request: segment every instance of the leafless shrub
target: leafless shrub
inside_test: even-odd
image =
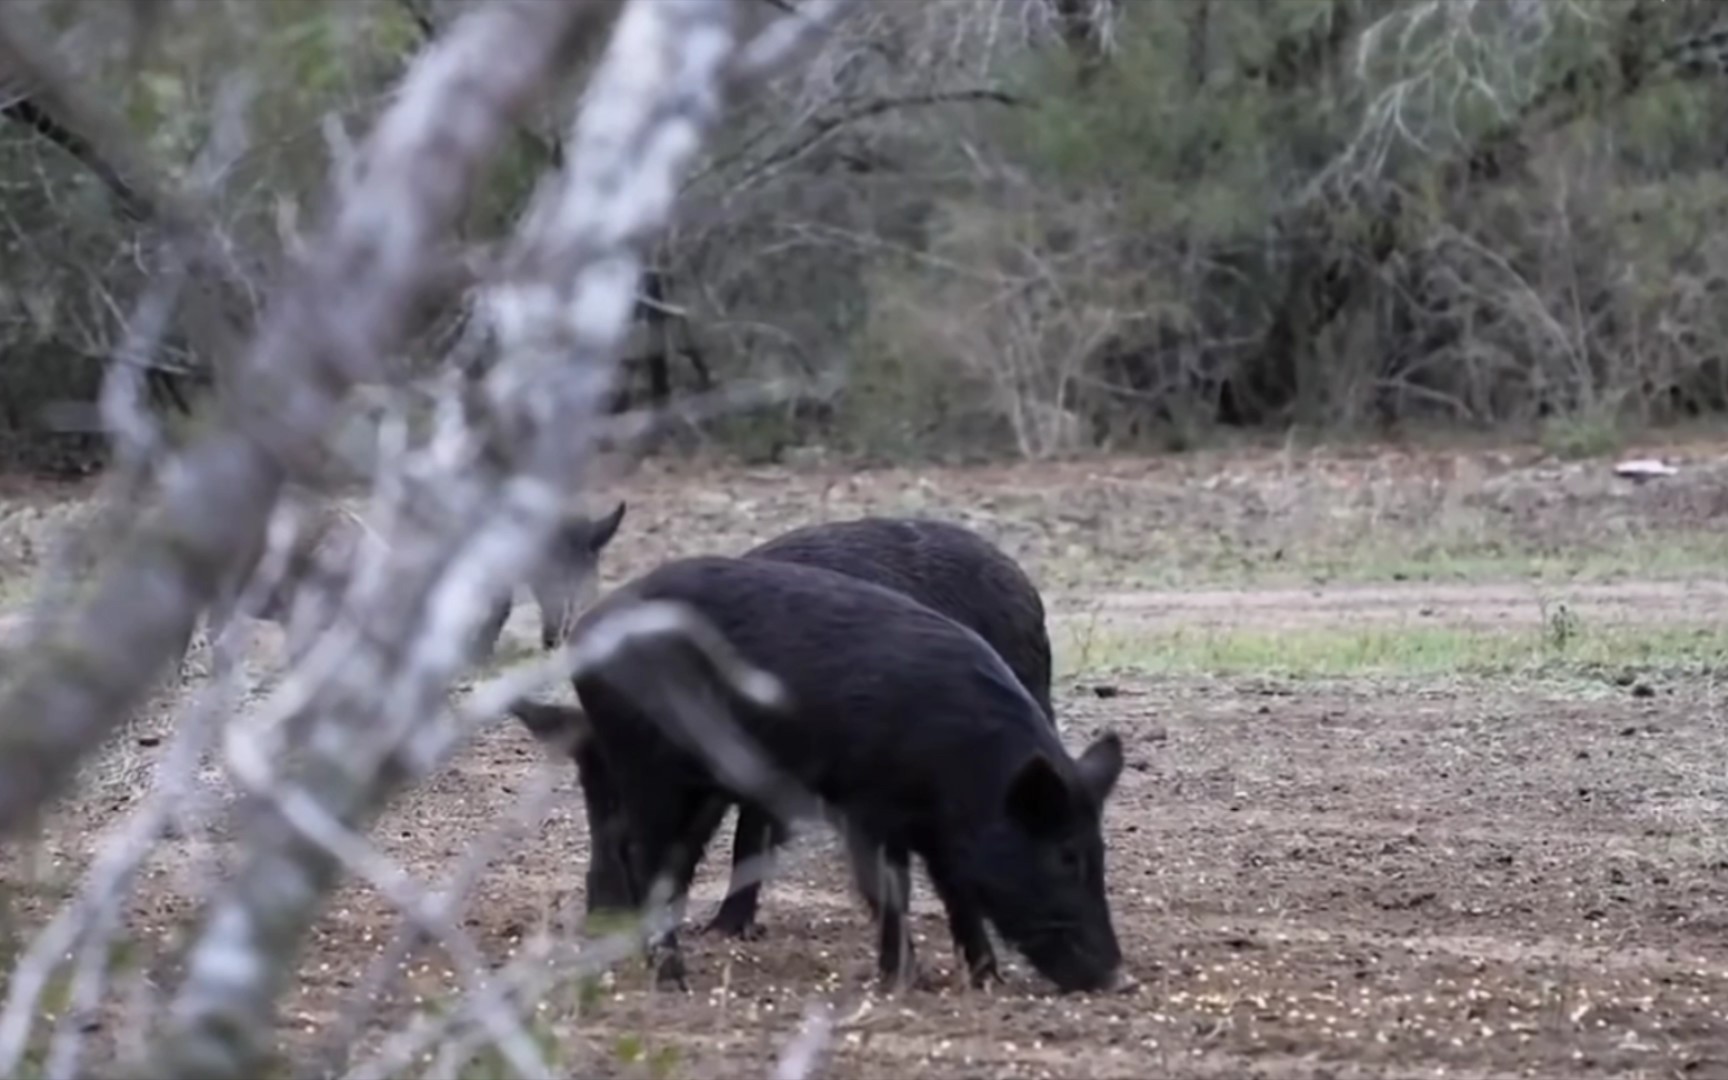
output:
[[[660,425],[667,431],[772,453],[809,439],[877,448],[1049,453],[1037,445],[1186,444],[1211,425],[1358,427],[1413,422],[1522,425],[1562,415],[1653,423],[1723,409],[1728,377],[1711,299],[1722,286],[1710,242],[1724,213],[1717,151],[1724,41],[1716,8],[1702,0],[1568,0],[1552,3],[1365,0],[1159,5],[1103,0],[938,0],[865,6],[803,65],[765,79],[680,184],[685,213],[652,247],[654,301],[625,345],[620,398],[710,394],[758,379],[848,379],[847,394]],[[233,54],[261,36],[296,42],[280,64],[306,92],[276,96],[207,214],[233,283],[192,289],[204,315],[156,352],[145,381],[153,397],[165,394],[164,368],[234,351],[203,342],[240,336],[254,314],[265,270],[300,256],[310,194],[381,104],[404,42],[442,34],[460,5],[403,0],[352,5],[221,0],[235,25],[206,50],[184,49],[169,14],[149,34],[192,56],[184,88],[154,77],[127,107],[162,110],[177,95],[213,102]],[[94,198],[92,176],[16,124],[0,128],[0,182],[17,186],[0,252],[23,266],[72,245],[77,257],[0,293],[0,338],[21,361],[0,374],[30,383],[0,402],[0,427],[30,428],[44,400],[91,402],[105,359],[118,351],[114,316],[136,300],[141,228],[84,214],[71,238],[39,224],[73,197]],[[554,100],[521,119],[479,207],[457,224],[460,238],[410,340],[390,361],[425,374],[453,339],[485,323],[452,299],[497,261],[486,235],[514,216],[535,172],[565,153]],[[885,335],[886,310],[1002,275],[1023,282],[996,302],[1021,328],[1008,335],[1034,365],[991,352],[989,384],[1021,386],[983,408],[904,410],[906,367],[922,381],[917,401],[975,400],[987,342],[934,344],[954,362],[934,373],[906,354],[928,349],[941,306]],[[95,56],[129,56],[146,36],[109,14],[78,38]],[[1024,251],[955,250],[954,220],[992,221]],[[206,149],[190,108],[158,126],[172,155],[188,165]],[[1048,267],[1072,301],[1056,309],[1035,298],[1027,258]],[[1019,401],[1049,401],[1052,385],[1074,387],[1033,410],[1055,435],[1032,437]],[[64,458],[87,454],[89,436],[73,430],[44,443]],[[774,2],[748,6],[741,25],[765,24],[786,10]],[[84,64],[95,83],[112,84],[114,62]],[[1477,255],[1492,251],[1530,292]],[[1077,363],[1072,342],[1101,337]],[[1554,322],[1578,324],[1561,347]]]
[[[956,211],[947,216],[933,254],[948,266],[973,268],[971,273],[948,272],[939,266],[914,280],[936,283],[934,290],[879,290],[883,321],[895,324],[894,343],[910,349],[935,378],[948,369],[985,391],[980,414],[1003,421],[1017,453],[1033,460],[1084,448],[1092,439],[1079,407],[1095,354],[1120,329],[1126,313],[1113,305],[1097,260],[1100,249],[1057,252],[1039,241],[1045,225],[1034,222],[1030,211],[1019,221],[1003,213]],[[1073,214],[1079,232],[1086,214]]]

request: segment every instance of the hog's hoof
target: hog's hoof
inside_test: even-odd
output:
[[[716,935],[735,939],[740,941],[751,942],[762,940],[766,935],[766,929],[755,920],[745,921],[721,913],[713,918],[704,928],[704,934]]]
[[[896,996],[911,992],[937,993],[947,988],[944,981],[932,973],[921,969],[896,974],[880,972],[877,977],[877,992],[885,996]]]
[[[662,990],[673,990],[687,994],[689,990],[683,958],[680,953],[664,952],[652,961],[656,988]]]

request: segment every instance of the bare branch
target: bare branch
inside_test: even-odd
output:
[[[830,1040],[834,1022],[832,1010],[825,1005],[817,1004],[809,1007],[796,1035],[783,1049],[774,1072],[775,1080],[805,1080],[812,1075]]]
[[[319,847],[348,870],[362,877],[403,910],[418,928],[442,943],[456,962],[467,990],[472,994],[483,987],[486,960],[473,940],[454,920],[454,906],[447,896],[429,896],[412,882],[409,875],[327,811],[316,798],[302,788],[282,786],[257,742],[243,737],[229,739],[229,758],[239,779],[255,795],[269,801],[270,806],[297,834]],[[504,1009],[483,1009],[479,1017],[514,1068],[523,1076],[541,1076],[547,1071],[539,1053],[516,1017]]]
[[[557,522],[562,493],[579,483],[592,437],[581,425],[600,403],[632,309],[644,244],[667,219],[679,177],[718,115],[721,75],[731,50],[733,5],[686,0],[637,0],[626,8],[576,125],[574,165],[560,180],[543,186],[516,235],[510,276],[488,298],[505,358],[485,379],[494,421],[477,431],[458,391],[449,393],[425,452],[407,455],[378,492],[392,519],[378,525],[391,547],[364,546],[348,601],[365,622],[345,660],[292,725],[302,729],[306,760],[297,779],[310,804],[346,829],[358,831],[397,786],[423,771],[449,737],[427,722],[463,656],[463,643],[499,590],[507,587],[544,552]],[[308,817],[262,812],[249,836],[248,859],[211,907],[174,1010],[173,1030],[151,1071],[179,1075],[232,1075],[255,1066],[284,967],[338,873],[327,840],[304,835]],[[542,75],[545,66],[524,61],[521,40],[499,40],[483,52],[516,58],[509,70]],[[551,58],[541,41],[528,51],[536,61]],[[477,29],[489,13],[511,10],[494,7],[469,17]],[[465,539],[460,532],[477,520],[485,524]],[[514,475],[498,475],[499,464],[518,466]],[[388,120],[377,141],[390,145]],[[559,10],[540,3],[519,11]],[[458,41],[460,25],[444,41]]]
[[[0,718],[0,826],[16,829],[65,783],[84,754],[138,701],[153,672],[188,639],[196,617],[239,563],[250,561],[241,596],[256,596],[287,557],[288,490],[311,473],[363,382],[386,382],[384,415],[362,417],[378,434],[371,506],[345,576],[320,599],[339,615],[255,712],[233,718],[224,732],[229,770],[246,794],[235,865],[213,889],[154,1044],[130,1050],[145,1075],[227,1076],[256,1072],[275,1036],[274,1009],[308,928],[342,874],[358,875],[407,916],[393,956],[425,937],[448,948],[464,980],[465,1000],[449,1019],[388,1045],[385,1057],[435,1037],[433,1072],[456,1072],[490,1043],[522,1075],[547,1072],[522,1013],[529,990],[640,948],[642,929],[572,957],[548,944],[539,967],[510,967],[497,979],[457,916],[470,881],[493,855],[482,845],[437,892],[422,887],[363,835],[394,792],[437,768],[509,703],[551,677],[604,664],[632,640],[672,640],[704,669],[689,692],[665,686],[673,720],[706,745],[714,686],[770,706],[784,699],[778,682],[747,664],[694,611],[655,603],[613,613],[568,649],[482,686],[459,707],[446,700],[474,626],[548,549],[599,438],[637,436],[652,420],[597,423],[641,277],[642,251],[667,221],[682,178],[720,114],[723,91],[767,70],[733,66],[742,0],[635,0],[626,9],[568,141],[578,150],[567,173],[543,183],[480,310],[495,323],[503,359],[480,381],[449,372],[415,402],[386,367],[443,270],[440,245],[482,166],[587,30],[621,6],[520,0],[482,5],[449,26],[410,70],[396,99],[333,183],[332,211],[316,239],[299,250],[240,364],[214,431],[163,464],[159,499],[127,529],[127,548],[16,670]],[[0,1019],[0,1058],[23,1055],[40,991],[72,950],[74,1006],[107,1004],[107,939],[132,875],[169,819],[170,810],[91,883],[98,905],[73,909],[36,944],[40,975],[23,972]],[[143,424],[136,370],[119,366],[103,397],[110,429],[126,436],[130,463],[161,456],[164,440]],[[843,3],[817,0],[750,43],[759,62],[777,61],[840,14]],[[128,322],[127,357],[143,354],[192,266],[188,254]],[[85,1046],[76,1008],[56,1023],[50,1067],[75,1073]],[[686,415],[787,396],[773,387],[715,393]],[[718,730],[720,770],[753,778],[763,770]],[[657,937],[681,917],[682,901],[647,905],[646,932]],[[237,624],[214,639],[221,685],[246,628]],[[367,1014],[356,1010],[324,1064],[340,1069]],[[176,744],[156,777],[164,785],[191,777]],[[431,432],[411,431],[407,416],[431,404]],[[333,113],[324,128],[334,148],[347,144]]]
[[[553,673],[577,675],[607,667],[625,651],[647,642],[676,641],[690,645],[708,662],[730,690],[763,707],[777,707],[785,702],[785,688],[772,676],[748,663],[703,619],[686,605],[669,602],[646,602],[615,611],[597,620],[581,639],[476,690],[461,712],[467,717],[461,729],[489,721],[519,700],[522,693],[544,683]],[[461,885],[482,869],[492,845],[481,844],[474,849],[476,857],[459,869],[431,903],[447,918],[462,894]],[[373,967],[366,984],[383,986],[394,973],[397,964],[387,958],[400,958],[413,945],[413,933],[401,933]],[[625,956],[639,935],[623,932],[595,945],[598,952],[586,958],[582,970],[598,970],[597,962],[610,962]],[[417,1032],[405,1033],[404,1051],[386,1047],[381,1060],[403,1062],[402,1053],[416,1054],[438,1030],[424,1024]],[[485,1008],[495,1008],[510,980],[502,977],[471,997],[467,1007],[480,1016]],[[428,772],[455,749],[453,738],[429,748],[434,756],[417,766]],[[648,931],[663,925],[671,916],[671,912],[650,912]],[[346,1052],[346,1038],[332,1039],[328,1053],[334,1057]],[[705,718],[692,718],[688,722],[698,726]],[[371,1069],[361,1075],[377,1075]]]
[[[214,741],[220,720],[232,703],[232,656],[219,649],[214,680],[180,724],[157,771],[150,793],[126,823],[102,846],[76,901],[66,907],[39,933],[11,975],[4,1007],[0,1011],[0,1075],[14,1076],[22,1060],[43,993],[55,968],[82,941],[77,977],[87,1008],[99,989],[96,974],[106,967],[108,946],[129,886],[152,850],[152,845],[191,794],[199,758]],[[63,1030],[55,1037],[49,1075],[74,1076],[78,1047],[74,1032]],[[70,1011],[62,1019],[63,1025],[75,1020]]]
[[[740,187],[803,156],[837,132],[857,122],[905,109],[957,103],[992,103],[1010,107],[1019,107],[1029,104],[1024,99],[1004,91],[986,87],[949,90],[876,98],[861,102],[841,104],[833,114],[811,118],[806,134],[757,162],[734,183]]]
[[[322,1051],[316,1055],[319,1076],[337,1075],[347,1067],[356,1039],[372,1017],[376,1007],[390,989],[410,954],[424,941],[434,940],[422,922],[406,918],[385,950],[372,960],[354,998],[354,1006],[344,1011],[323,1042]],[[555,786],[544,770],[535,785],[519,799],[516,810],[497,828],[476,842],[429,900],[433,926],[448,924],[456,915],[471,886],[496,858],[501,856],[518,834],[531,828],[543,818],[551,802]]]
[[[730,76],[737,81],[755,80],[776,70],[795,53],[805,48],[816,38],[831,29],[849,9],[849,0],[810,0],[774,22],[747,43],[731,67]]]

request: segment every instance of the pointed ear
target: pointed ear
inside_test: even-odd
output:
[[[621,500],[612,512],[593,524],[588,536],[588,547],[591,552],[598,553],[614,538],[626,511],[626,502]]]
[[[1082,783],[1095,804],[1101,805],[1111,794],[1124,765],[1122,745],[1119,735],[1113,731],[1107,731],[1090,745],[1082,754],[1076,763]]]
[[[1011,781],[1007,794],[1006,807],[1010,819],[1029,832],[1036,834],[1058,831],[1065,827],[1075,810],[1073,795],[1065,779],[1049,759],[1040,754],[1034,756],[1021,766]]]

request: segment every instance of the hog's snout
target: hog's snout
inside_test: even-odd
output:
[[[1123,967],[1119,963],[1111,967],[1100,969],[1095,973],[1089,972],[1071,981],[1067,989],[1073,992],[1094,993],[1106,993],[1116,991],[1125,978]]]

